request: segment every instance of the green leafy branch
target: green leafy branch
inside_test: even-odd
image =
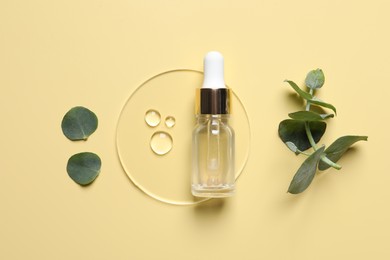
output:
[[[342,167],[337,163],[344,153],[355,143],[359,141],[367,141],[368,136],[344,136],[339,138],[335,141],[327,148],[324,146],[318,146],[318,143],[326,131],[326,120],[334,117],[337,112],[334,106],[321,100],[313,94],[324,85],[325,79],[324,73],[320,68],[309,72],[306,77],[305,82],[309,92],[303,91],[295,82],[288,80],[285,81],[295,90],[298,95],[306,101],[306,105],[305,110],[287,114],[290,118],[280,122],[278,132],[281,139],[291,151],[297,155],[301,154],[308,156],[296,173],[292,180],[288,189],[288,193],[297,194],[303,192],[311,183],[315,175],[317,168],[322,171],[332,167],[338,170]],[[332,110],[335,114],[329,113],[322,114],[311,110],[312,106],[317,106]],[[309,148],[313,148],[313,153],[306,152]]]

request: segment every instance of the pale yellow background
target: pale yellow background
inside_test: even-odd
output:
[[[388,143],[390,51],[390,3],[386,1],[280,1],[276,0],[230,1],[195,0],[125,1],[56,1],[0,0],[0,7],[0,154],[0,259],[390,259],[390,196],[388,191],[390,182]],[[252,128],[251,154],[246,168],[238,183],[238,192],[234,198],[198,207],[169,206],[147,197],[132,185],[120,166],[115,147],[115,129],[121,108],[132,91],[146,79],[162,71],[179,68],[202,69],[202,55],[213,49],[221,51],[226,59],[226,80],[236,91],[247,108]],[[329,123],[327,134],[321,142],[328,144],[337,137],[346,134],[364,134],[369,136],[369,143],[359,143],[354,151],[340,162],[345,167],[339,172],[330,170],[316,177],[310,188],[303,194],[295,196],[286,193],[289,182],[304,157],[296,157],[278,140],[277,123],[299,107],[289,99],[290,90],[282,80],[288,78],[302,83],[308,70],[319,67],[326,72],[326,84],[319,96],[337,106],[340,115]],[[100,120],[99,130],[86,142],[72,143],[63,136],[59,126],[66,110],[76,105],[83,105],[95,111]],[[65,169],[68,156],[81,151],[94,151],[102,157],[103,165],[101,174],[91,186],[82,189],[68,177]]]

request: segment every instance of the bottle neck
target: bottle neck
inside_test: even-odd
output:
[[[227,123],[230,117],[230,114],[197,114],[196,116],[198,123],[203,123],[207,122],[211,120],[216,120],[220,121],[224,123]]]

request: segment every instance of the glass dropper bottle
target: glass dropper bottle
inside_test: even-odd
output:
[[[225,197],[232,196],[235,191],[235,178],[234,174],[235,154],[235,150],[234,131],[229,124],[230,113],[231,90],[225,86],[224,77],[224,58],[219,52],[213,51],[206,54],[204,61],[204,79],[202,87],[196,91],[196,111],[197,123],[193,132],[193,160],[192,183],[192,195],[199,197]]]

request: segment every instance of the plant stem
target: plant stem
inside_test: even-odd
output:
[[[304,155],[308,157],[312,154],[306,153],[308,152],[299,151],[299,153]]]
[[[310,108],[311,104],[308,100],[306,103],[306,111],[310,111]],[[314,89],[310,89],[309,94],[313,96],[314,92]]]
[[[321,159],[323,162],[336,169],[339,170],[342,168],[339,164],[335,163],[329,159],[327,158],[325,154],[324,153],[321,157]]]
[[[309,123],[307,120],[305,123],[305,128],[306,134],[310,143],[314,150],[315,151],[317,150],[317,146],[312,135],[311,131],[310,130]],[[306,107],[306,111],[310,111],[311,103],[308,101],[307,100]],[[310,95],[313,95],[314,91],[313,89],[310,89]]]
[[[317,151],[318,148],[315,142],[310,129],[309,123],[307,120],[305,123],[305,128],[306,134],[311,145],[313,147],[314,151]],[[338,170],[341,169],[341,166],[328,159],[324,153],[321,157],[321,160],[325,163],[334,168]],[[310,107],[311,107],[310,101],[307,101],[306,106],[306,111],[310,111]],[[314,91],[313,89],[310,89],[310,94],[313,95]]]
[[[314,150],[315,151],[317,150],[317,146],[312,135],[311,130],[310,132],[309,122],[306,121],[305,123],[305,127],[306,133],[310,143]]]

